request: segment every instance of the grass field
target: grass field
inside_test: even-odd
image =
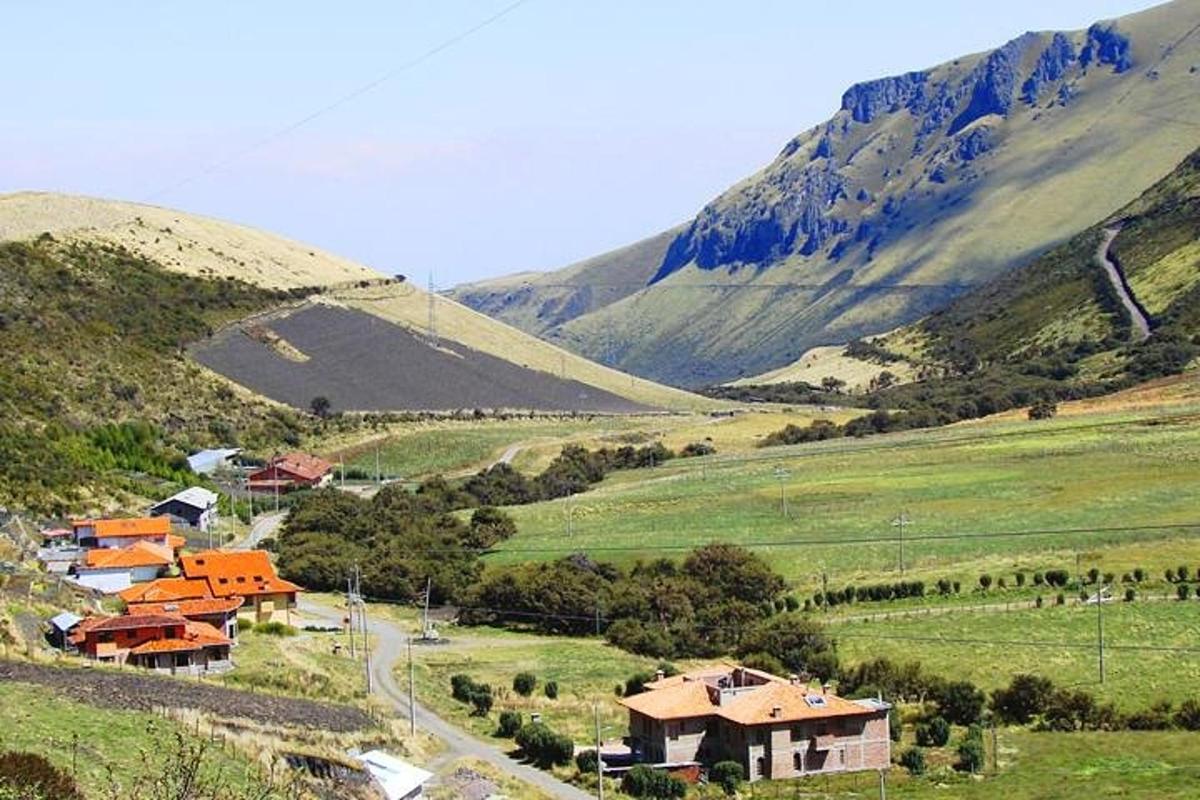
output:
[[[239,643],[234,653],[236,668],[220,677],[221,682],[230,688],[251,689],[332,702],[361,704],[366,699],[365,686],[360,667],[348,658],[348,654],[335,655],[332,650],[335,643],[345,643],[344,637],[336,634],[301,632],[295,636],[283,637],[242,630],[239,634]]]
[[[127,788],[147,773],[147,758],[160,758],[173,743],[174,734],[183,730],[178,724],[149,713],[98,708],[58,697],[42,688],[16,683],[0,682],[0,750],[30,751],[44,755],[61,768],[71,771],[74,750],[74,767],[79,784],[87,790],[89,797],[107,797],[101,790],[109,785],[108,769],[119,784]],[[219,771],[235,787],[253,786],[258,782],[246,759],[226,754],[217,749],[210,754],[210,768]]]
[[[1059,685],[1082,688],[1125,711],[1143,710],[1159,700],[1179,701],[1200,695],[1200,664],[1197,634],[1200,630],[1200,602],[1195,601],[1146,601],[1105,603],[1103,610],[1106,680],[1100,685],[1098,671],[1098,613],[1095,605],[1075,604],[1015,610],[967,611],[830,624],[844,662],[851,664],[884,655],[897,661],[919,660],[930,672],[952,679],[967,679],[988,690],[1005,685],[1017,673],[1036,673],[1052,679]]]
[[[900,555],[896,529],[889,523],[903,511],[907,513],[905,559],[910,569],[933,571],[975,560],[1051,552],[1095,551],[1114,544],[1171,539],[1196,531],[1195,501],[1200,495],[1200,405],[1189,400],[1165,408],[1118,407],[1041,422],[1007,419],[856,440],[839,440],[670,462],[658,468],[615,473],[591,492],[568,499],[511,509],[520,532],[491,557],[492,564],[554,558],[576,549],[618,561],[679,551],[712,540],[756,545],[790,581],[809,585],[823,572],[840,581],[895,569]],[[1177,528],[1130,530],[1139,526],[1185,526]]]

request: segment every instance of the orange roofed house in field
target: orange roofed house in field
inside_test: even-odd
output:
[[[721,666],[657,680],[646,685],[646,692],[620,700],[629,711],[630,737],[635,760],[672,767],[732,760],[742,764],[749,780],[792,778],[815,774],[887,768],[890,764],[889,704],[876,700],[846,700],[824,689],[812,690],[796,678],[786,679],[756,670],[730,665]]]
[[[189,620],[178,614],[163,613],[88,618],[77,625],[69,638],[83,655],[96,660],[139,666],[164,672],[198,675],[214,671],[222,671],[231,667],[230,654],[231,640],[217,629],[206,623]]]
[[[265,551],[228,551],[211,550],[179,557],[182,577],[161,579],[125,590],[119,594],[131,608],[145,604],[179,604],[185,601],[240,598],[245,603],[238,608],[253,612],[257,621],[269,621],[278,610],[284,612],[285,620],[290,621],[290,610],[296,607],[296,596],[302,588],[278,576]]]
[[[302,488],[314,488],[326,485],[331,479],[333,467],[331,463],[313,455],[302,453],[291,453],[274,457],[266,466],[249,474],[247,478],[249,490],[257,492],[284,492]]]
[[[146,542],[167,546],[176,551],[184,545],[184,538],[171,533],[171,523],[167,517],[147,517],[143,518],[89,519],[72,521],[72,528],[76,544],[82,548],[123,548],[138,542]]]

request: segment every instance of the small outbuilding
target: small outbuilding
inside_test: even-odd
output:
[[[408,800],[422,797],[424,785],[432,777],[432,773],[417,767],[380,750],[373,750],[359,755],[364,767],[382,790],[387,800]]]
[[[233,466],[234,459],[243,451],[239,448],[218,448],[201,450],[187,457],[187,462],[192,472],[199,475],[211,475],[223,468],[229,468]]]
[[[73,643],[69,641],[69,636],[84,619],[73,613],[64,611],[50,619],[48,623],[49,627],[48,640],[53,647],[63,651],[74,648]]]
[[[217,521],[219,496],[214,492],[201,487],[190,487],[152,506],[150,512],[152,517],[166,516],[184,521],[190,528],[206,533]]]

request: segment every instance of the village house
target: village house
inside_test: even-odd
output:
[[[148,541],[136,541],[129,545],[117,548],[101,548],[91,549],[84,552],[82,561],[74,566],[72,570],[76,576],[127,575],[130,583],[137,583],[151,581],[166,573],[175,564],[175,553],[170,547]]]
[[[209,550],[179,558],[182,576],[160,579],[143,585],[130,587],[121,593],[121,597],[131,607],[144,604],[166,604],[205,599],[239,599],[243,601],[238,610],[253,613],[255,620],[260,622],[271,621],[276,612],[283,612],[284,620],[290,622],[290,611],[296,607],[296,597],[302,588],[278,576],[265,551],[229,551]]]
[[[301,453],[292,453],[274,457],[265,467],[251,472],[247,477],[248,486],[251,491],[260,492],[284,492],[302,488],[314,488],[326,485],[331,479],[333,467],[331,463],[313,455]]]
[[[165,517],[145,517],[141,518],[95,519],[78,520],[71,523],[76,544],[83,548],[122,548],[139,541],[143,541],[167,546],[176,551],[185,544],[183,537],[172,534],[170,518]]]
[[[143,602],[127,603],[126,615],[155,615],[176,614],[190,621],[208,624],[231,640],[234,645],[238,641],[237,613],[245,601],[240,597],[227,598],[201,598],[185,599],[163,602]]]
[[[164,517],[202,532],[208,532],[218,519],[218,504],[219,498],[216,493],[201,487],[190,487],[150,507],[151,517]]]
[[[710,766],[725,759],[741,762],[750,781],[801,777],[816,774],[883,769],[890,765],[889,705],[879,700],[846,700],[824,688],[813,689],[795,677],[786,679],[757,670],[724,664],[716,668],[665,678],[646,684],[646,691],[619,701],[629,710],[630,744],[636,761],[673,768],[697,765]]]
[[[230,658],[231,640],[214,627],[205,623],[191,621],[177,614],[141,614],[90,618],[78,624],[69,638],[83,656],[99,661],[136,666],[173,674],[199,675],[229,669],[232,665]]]

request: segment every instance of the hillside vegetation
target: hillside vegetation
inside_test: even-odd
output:
[[[42,510],[62,510],[99,487],[145,489],[137,476],[166,480],[178,479],[188,447],[237,442],[250,446],[280,443],[297,436],[301,423],[288,412],[245,396],[185,358],[183,346],[210,333],[216,325],[281,302],[287,295],[230,279],[199,278],[167,272],[152,262],[114,246],[59,242],[46,235],[31,243],[0,243],[0,376],[0,504]]]
[[[793,138],[771,164],[710,202],[671,244],[656,274],[640,291],[545,331],[547,338],[648,377],[688,386],[717,383],[770,370],[796,360],[813,346],[842,343],[916,320],[1116,211],[1165,174],[1195,146],[1194,126],[1200,122],[1200,33],[1200,3],[1181,0],[1075,32],[1025,34],[988,53],[966,56],[942,65],[852,86],[832,119]],[[511,319],[517,324],[538,303],[515,292]],[[478,306],[507,319],[491,295]]]

